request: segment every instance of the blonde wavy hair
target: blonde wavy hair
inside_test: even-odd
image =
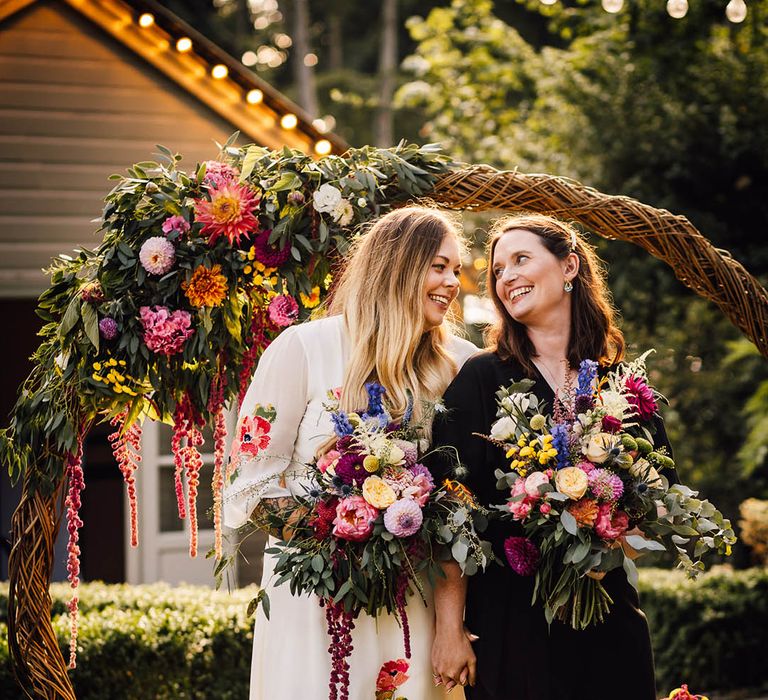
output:
[[[430,268],[446,236],[452,235],[463,250],[466,246],[461,225],[457,218],[430,207],[408,206],[390,212],[378,219],[356,240],[328,309],[329,315],[343,315],[351,344],[351,351],[343,382],[341,408],[348,411],[357,410],[367,405],[366,382],[377,381],[386,388],[385,404],[395,419],[401,418],[407,409],[410,391],[414,404],[414,418],[417,422],[423,415],[423,402],[439,399],[458,369],[446,349],[447,338],[453,327],[450,318],[438,327],[425,331],[424,288]]]

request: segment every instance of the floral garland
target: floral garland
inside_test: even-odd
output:
[[[109,420],[118,430],[110,439],[130,496],[132,547],[138,544],[138,508],[133,477],[140,460],[140,422],[147,418],[171,423],[179,516],[190,519],[190,556],[197,555],[196,497],[201,462],[202,426],[214,428],[214,491],[215,556],[221,560],[221,489],[225,478],[224,449],[226,438],[224,410],[242,397],[261,353],[283,328],[305,319],[321,303],[332,283],[334,260],[345,251],[355,228],[397,204],[425,194],[453,164],[437,147],[402,144],[392,149],[362,148],[317,160],[297,151],[234,146],[235,137],[221,148],[219,159],[199,164],[191,174],[179,169],[180,156],[159,145],[158,161],[135,164],[107,196],[101,224],[104,240],[96,250],[78,250],[76,257],[58,256],[49,270],[52,286],[40,296],[37,312],[46,322],[32,373],[23,385],[8,428],[0,432],[0,459],[8,465],[14,482],[24,475],[30,488],[50,495],[68,477],[69,574],[75,590],[79,571],[79,495],[84,485],[80,456],[84,431],[95,422]],[[77,606],[76,589],[72,604],[72,650],[75,645]]]

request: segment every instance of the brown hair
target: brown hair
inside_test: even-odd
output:
[[[538,214],[523,214],[500,218],[489,230],[487,278],[487,290],[500,318],[486,330],[486,345],[503,359],[514,359],[521,364],[530,376],[536,371],[530,358],[537,356],[536,350],[527,334],[525,325],[513,319],[506,310],[496,291],[496,281],[493,269],[493,257],[496,245],[504,234],[514,229],[526,230],[540,237],[545,248],[562,261],[573,251],[578,256],[580,265],[577,275],[572,281],[571,327],[566,358],[572,368],[577,368],[582,359],[594,359],[604,366],[618,363],[624,358],[625,344],[623,334],[617,326],[617,315],[606,281],[606,268],[592,247],[579,236],[573,226],[549,216]]]

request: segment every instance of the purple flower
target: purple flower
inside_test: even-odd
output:
[[[364,455],[351,452],[347,452],[340,457],[335,468],[336,476],[340,478],[345,484],[360,486],[369,475],[363,465],[364,459]]]
[[[624,486],[623,482],[619,476],[608,469],[596,468],[591,471],[588,475],[589,486],[594,496],[601,500],[615,502],[623,495],[624,490]]]
[[[601,424],[603,431],[613,434],[617,433],[621,430],[622,426],[622,422],[618,419],[613,416],[605,415],[602,419]]]
[[[625,398],[634,408],[638,417],[644,421],[649,419],[658,411],[658,406],[654,396],[653,390],[649,387],[643,378],[633,376],[629,376],[625,383]]]
[[[340,438],[353,434],[354,429],[349,420],[347,414],[343,411],[339,411],[331,413],[331,419],[334,425],[334,429],[336,436]],[[345,449],[349,445],[345,443],[344,447],[337,443],[337,447],[340,451]]]
[[[593,392],[593,383],[597,375],[597,363],[592,360],[586,359],[581,362],[578,373],[578,385],[576,391],[576,396],[591,396]]]
[[[270,228],[257,233],[253,240],[254,250],[256,259],[267,267],[277,268],[288,260],[291,255],[290,248],[290,244],[286,244],[283,248],[278,248],[273,244],[269,244]]]
[[[410,468],[415,467],[418,457],[418,451],[416,445],[412,442],[405,440],[396,440],[395,444],[403,450],[406,466]]]
[[[365,388],[368,395],[369,401],[367,411],[365,415],[372,417],[377,416],[383,413],[383,407],[382,398],[386,391],[382,385],[376,382],[370,382],[365,384]]]
[[[304,204],[306,200],[304,195],[300,190],[295,190],[290,192],[287,196],[287,202],[291,205],[296,206],[300,206]]]
[[[536,573],[540,559],[540,552],[537,546],[528,538],[511,536],[504,541],[504,548],[507,560],[511,569],[520,576],[530,576]]]
[[[395,536],[402,538],[410,536],[417,533],[423,521],[423,514],[421,509],[416,502],[408,498],[404,498],[397,501],[387,508],[384,514],[384,524],[386,529]]]
[[[110,317],[105,317],[99,321],[99,330],[102,337],[106,340],[111,340],[115,338],[118,331],[118,327],[116,321]]]

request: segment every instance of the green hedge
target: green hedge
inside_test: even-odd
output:
[[[245,614],[248,602],[255,594],[255,587],[228,593],[195,587],[172,588],[166,585],[115,586],[93,583],[82,585],[78,667],[71,674],[79,700],[195,698],[210,700],[232,700],[247,697],[253,625]],[[768,642],[768,571],[761,569],[734,572],[723,568],[702,576],[698,582],[687,582],[679,573],[641,568],[641,602],[649,620],[654,643],[659,691],[668,691],[686,681],[697,693],[768,685],[768,665],[764,661]],[[15,700],[20,696],[9,672],[6,630],[7,587],[0,586],[0,700]],[[69,629],[65,609],[70,591],[65,584],[52,585],[54,625],[63,653],[67,654]]]
[[[252,621],[246,618],[247,604],[257,594],[254,587],[229,593],[191,586],[175,588],[162,584],[135,586],[88,583],[80,587],[80,617],[77,668],[70,673],[79,700],[147,699],[193,698],[197,699],[238,700],[247,697],[252,640]],[[55,584],[51,588],[54,615],[53,623],[63,654],[68,655],[69,622],[65,612],[70,590],[67,585]],[[6,625],[0,622],[0,700],[16,700],[20,695],[9,671]],[[7,586],[0,590],[0,620],[7,620]]]

